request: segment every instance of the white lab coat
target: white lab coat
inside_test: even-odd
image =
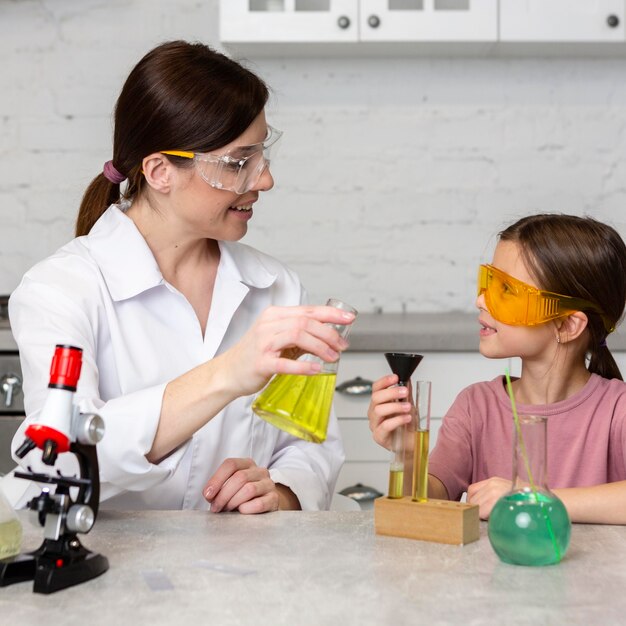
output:
[[[46,397],[51,359],[56,344],[68,344],[83,348],[83,366],[75,398],[83,412],[97,412],[104,418],[106,433],[98,448],[103,508],[150,509],[208,509],[201,490],[225,458],[251,456],[259,466],[268,467],[272,479],[291,488],[305,511],[328,508],[344,455],[336,417],[332,414],[325,444],[306,443],[269,425],[251,412],[252,396],[236,399],[158,465],[146,460],[156,432],[166,383],[234,345],[268,305],[300,305],[304,296],[298,277],[277,260],[241,243],[219,242],[221,256],[215,283],[211,308],[204,339],[195,312],[184,296],[164,279],[151,252],[139,231],[117,204],[109,207],[87,235],[75,239],[28,271],[10,299],[9,309],[13,332],[19,348],[23,372],[26,419],[13,441],[13,451],[23,442],[25,426],[36,419]],[[19,462],[24,467],[31,465],[34,471],[51,471],[41,463],[41,452],[35,449]],[[55,465],[65,473],[76,473],[77,467],[73,454],[61,454]]]

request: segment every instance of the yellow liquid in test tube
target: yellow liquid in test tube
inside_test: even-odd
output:
[[[392,466],[390,470],[389,477],[389,483],[388,498],[403,498],[403,484],[404,472],[403,467],[395,468]]]
[[[423,502],[428,501],[428,464],[429,442],[429,430],[417,430],[415,434],[413,469],[413,481],[412,490],[413,488],[412,501]]]
[[[325,441],[336,380],[336,373],[322,373],[310,376],[282,374],[275,376],[254,402],[252,408],[255,413],[273,425],[299,438],[316,443]]]

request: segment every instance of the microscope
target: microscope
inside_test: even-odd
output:
[[[15,453],[20,459],[37,447],[42,453],[42,463],[53,467],[59,454],[71,453],[76,456],[79,467],[79,476],[64,476],[58,469],[55,475],[33,472],[29,465],[28,472],[14,472],[14,476],[40,483],[56,486],[52,494],[49,487],[42,488],[41,494],[28,502],[27,508],[34,512],[40,525],[44,527],[44,541],[37,550],[0,561],[0,587],[29,580],[34,580],[33,592],[47,594],[93,579],[109,569],[107,557],[87,550],[80,542],[77,534],[89,532],[93,526],[98,512],[100,483],[96,445],[104,436],[104,423],[99,415],[81,413],[73,401],[82,365],[82,348],[66,345],[56,345],[50,372],[49,392],[37,422],[30,424],[25,431],[25,440]]]

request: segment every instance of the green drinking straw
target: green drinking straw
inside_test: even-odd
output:
[[[531,471],[520,425],[510,377],[508,368],[504,368],[508,394],[510,398],[515,425],[525,467],[529,480],[531,489],[536,503],[539,502],[537,491]],[[543,515],[546,522],[547,529],[558,561],[562,559],[556,540],[550,519],[544,510]]]

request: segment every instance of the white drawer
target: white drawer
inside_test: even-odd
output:
[[[383,448],[374,442],[366,419],[339,419],[339,425],[346,453],[346,460],[339,475],[335,491],[339,492],[347,487],[352,487],[359,484],[376,489],[383,495],[387,493],[388,485],[389,468],[391,459],[391,452]],[[441,422],[440,418],[431,420],[430,449],[434,447]],[[373,502],[361,503],[362,508],[371,508]]]
[[[343,466],[338,478],[335,491],[340,493],[343,489],[359,484],[373,488],[379,491],[383,495],[387,494],[388,486],[388,474],[389,462],[346,462]]]
[[[372,461],[389,463],[391,460],[391,452],[380,446],[375,442],[372,436],[367,419],[344,419],[340,418],[338,421],[342,437],[346,455],[346,460],[351,462]],[[434,448],[437,436],[441,423],[441,418],[436,418],[431,420],[429,443],[430,451]]]
[[[504,373],[506,368],[511,369],[511,359],[488,359],[477,353],[461,352],[457,353],[435,352],[423,352],[424,358],[418,367],[413,377],[432,381],[432,394],[431,417],[443,417],[460,391],[470,384],[481,381],[490,380],[499,375]],[[337,381],[338,385],[357,376],[373,381],[390,372],[389,367],[383,353],[358,352],[342,354],[339,366]],[[369,396],[347,396],[338,392],[334,395],[334,405],[338,416],[346,418],[360,418],[366,416],[369,403]]]
[[[366,418],[358,419],[338,419],[347,461],[367,461],[390,462],[391,452],[375,443]]]

